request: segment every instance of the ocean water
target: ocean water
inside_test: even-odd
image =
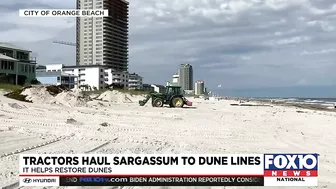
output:
[[[336,104],[336,98],[261,98],[264,99],[268,99],[272,100],[276,102],[294,103],[300,104],[304,104],[317,106],[329,108],[335,108]]]

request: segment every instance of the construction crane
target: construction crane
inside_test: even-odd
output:
[[[53,43],[66,45],[71,46],[76,46],[76,43],[64,41],[53,41]]]

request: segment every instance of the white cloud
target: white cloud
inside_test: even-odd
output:
[[[295,37],[286,38],[278,40],[271,40],[266,42],[266,44],[269,44],[273,46],[284,45],[289,45],[298,44],[312,40],[310,36],[293,36]]]
[[[300,54],[303,55],[310,55],[323,54],[327,54],[336,52],[336,49],[322,49],[324,50],[313,51],[307,52],[309,51],[304,51]]]
[[[250,60],[252,58],[249,56],[242,56],[241,59],[244,60]]]

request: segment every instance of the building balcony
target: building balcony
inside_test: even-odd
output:
[[[114,76],[113,74],[112,78],[115,79],[121,79],[121,76]]]
[[[121,81],[119,80],[112,80],[112,83],[121,83]]]
[[[25,63],[32,64],[36,64],[36,60],[31,59],[33,60],[25,59],[17,59],[19,63]]]
[[[75,84],[77,82],[71,81],[61,81],[61,84],[65,84],[66,85],[71,84]]]
[[[133,84],[129,83],[129,87],[130,86],[136,87],[141,85],[139,84]]]

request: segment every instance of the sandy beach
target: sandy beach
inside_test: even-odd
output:
[[[230,103],[237,103],[237,101],[229,100],[213,101],[197,99],[192,99],[194,108],[152,108],[149,103],[141,108],[138,104],[139,96],[129,96],[112,93],[108,95],[98,97],[96,100],[88,102],[84,100],[71,100],[79,93],[63,94],[63,96],[42,98],[38,92],[26,91],[33,103],[19,101],[0,95],[0,157],[0,188],[18,182],[18,154],[23,153],[177,153],[273,153],[279,152],[290,153],[320,153],[319,168],[319,188],[336,188],[336,113],[330,112],[299,109],[294,107],[274,106],[231,106]]]

